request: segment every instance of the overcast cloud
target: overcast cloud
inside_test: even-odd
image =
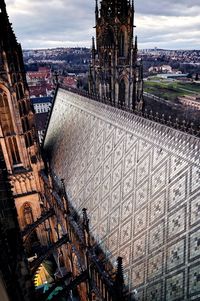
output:
[[[23,48],[41,48],[65,46],[85,46],[89,47],[91,43],[91,38],[94,33],[94,12],[95,0],[7,0],[7,9],[17,37]],[[135,0],[135,7],[136,13],[135,17],[136,29],[140,48],[151,48],[155,47],[171,49],[200,49],[200,0]]]

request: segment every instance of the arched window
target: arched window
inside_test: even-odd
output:
[[[104,53],[104,61],[107,62],[108,60],[108,55],[106,50]]]
[[[8,141],[10,152],[12,157],[13,165],[19,164],[21,163],[18,147],[17,142],[15,137],[10,137],[9,136]]]
[[[19,83],[18,86],[19,94],[21,100],[24,96],[24,93],[23,88],[21,83]]]
[[[109,27],[104,34],[104,39],[103,44],[106,46],[110,46],[114,45],[114,34],[112,28]]]
[[[16,78],[16,74],[13,74],[12,77],[14,85],[15,84],[17,80]]]
[[[17,100],[20,100],[19,89],[18,91],[18,86],[17,85],[15,86],[16,92],[16,96]]]
[[[11,63],[10,66],[10,71],[13,72],[15,71],[15,68],[13,63]]]
[[[121,31],[120,33],[119,44],[119,55],[120,57],[124,57],[125,55],[125,37],[124,32]]]
[[[4,95],[0,94],[0,108],[3,108],[4,107],[3,96]]]
[[[16,94],[17,100],[23,99],[24,98],[24,94],[23,87],[21,83],[20,83],[14,87],[16,87]]]
[[[28,136],[29,146],[32,146],[33,144],[33,139],[31,133],[29,131]]]
[[[25,144],[28,149],[29,145],[28,135],[23,136],[25,137]]]
[[[108,64],[110,68],[112,65],[112,57],[111,53],[109,53],[108,58]]]
[[[25,203],[23,207],[24,222],[26,226],[27,225],[32,224],[34,222],[32,209],[30,204],[29,203]]]
[[[23,114],[26,115],[27,111],[25,102],[23,100],[22,102]]]
[[[22,126],[23,132],[27,132],[30,128],[28,119],[29,118],[25,117],[21,119],[22,121]]]
[[[29,122],[27,117],[25,117],[26,130],[28,131],[30,129]]]
[[[20,81],[21,81],[21,75],[19,73],[17,76],[17,80]]]
[[[4,55],[0,54],[0,70],[4,70],[3,56]]]
[[[26,124],[24,119],[22,119],[22,126],[23,132],[26,132]]]
[[[119,84],[119,105],[123,106],[125,103],[125,95],[126,87],[124,79],[122,79]]]
[[[9,106],[8,101],[8,99],[6,94],[4,91],[0,91],[0,119],[3,132],[5,136],[12,134],[14,131],[13,123],[12,120]]]
[[[33,145],[33,140],[31,132],[29,132],[25,134],[25,143],[27,148]]]
[[[15,70],[17,73],[19,70],[19,66],[18,55],[16,51],[13,55],[14,55],[14,58]]]
[[[23,114],[22,104],[20,102],[18,103],[20,116],[21,118]]]

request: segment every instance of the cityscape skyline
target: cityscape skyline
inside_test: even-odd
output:
[[[24,49],[41,48],[70,47],[77,47],[75,46],[87,47],[91,46],[91,38],[95,33],[93,28],[95,24],[94,15],[95,1],[84,2],[80,0],[73,1],[69,0],[48,1],[30,0],[6,0],[8,13],[15,29],[16,34]],[[154,0],[154,3],[145,3],[145,0],[140,1],[136,0],[135,3],[136,16],[135,17],[136,33],[138,37],[140,49],[151,48],[155,47],[169,49],[200,49],[198,41],[200,34],[200,4],[198,0],[191,0],[190,2],[181,0],[175,2],[171,0]]]

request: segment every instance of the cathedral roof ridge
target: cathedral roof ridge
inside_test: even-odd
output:
[[[109,122],[109,119],[114,124],[127,130],[128,132],[133,133],[138,136],[144,137],[149,140],[150,143],[157,144],[163,144],[163,147],[167,147],[169,150],[174,148],[175,145],[179,150],[180,154],[184,156],[187,161],[188,156],[192,159],[197,156],[200,149],[200,138],[189,133],[184,132],[177,128],[173,128],[166,124],[162,124],[157,121],[148,119],[147,117],[141,116],[141,114],[137,114],[116,108],[104,103],[99,102],[89,98],[89,96],[85,95],[76,94],[76,101],[73,100],[72,105],[77,106],[80,108],[93,113],[100,118]],[[58,89],[58,98],[60,91],[75,94],[74,92],[62,87]],[[91,106],[87,107],[89,103]],[[82,99],[84,96],[84,101]]]

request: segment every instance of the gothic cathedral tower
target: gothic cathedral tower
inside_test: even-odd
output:
[[[102,0],[100,10],[99,7],[98,0],[96,0],[96,27],[96,48],[94,39],[93,37],[92,50],[92,60],[90,68],[89,85],[90,93],[95,93],[101,98],[106,98],[110,100],[111,104],[121,107],[125,106],[132,110],[141,110],[143,103],[143,89],[142,66],[137,60],[137,38],[134,39],[134,3],[127,0]]]
[[[0,0],[0,22],[1,26],[0,35],[0,145],[2,149],[7,168],[12,182],[15,202],[20,226],[22,229],[28,224],[32,222],[40,215],[40,200],[42,189],[39,173],[43,167],[43,163],[40,155],[35,127],[34,115],[30,101],[28,88],[26,80],[21,47],[16,38],[9,21],[4,0]]]

